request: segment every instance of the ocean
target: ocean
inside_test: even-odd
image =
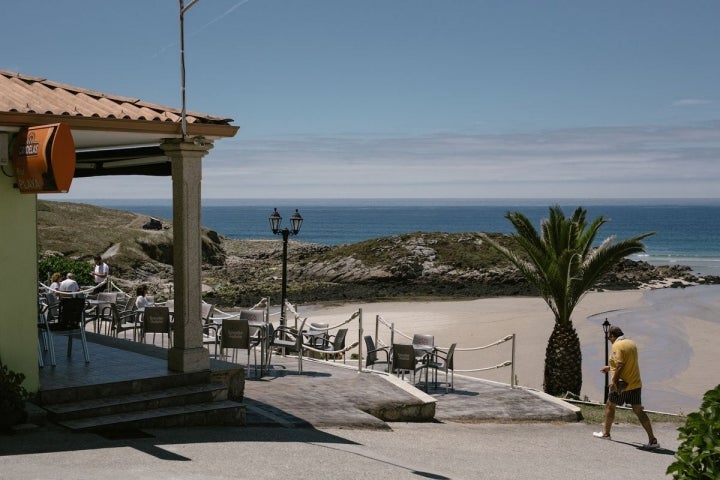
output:
[[[539,228],[542,219],[547,217],[548,205],[560,205],[569,217],[578,205],[587,209],[589,222],[601,214],[609,220],[600,230],[598,241],[613,236],[622,239],[648,232],[657,232],[645,240],[646,252],[634,257],[656,265],[675,264],[690,266],[698,274],[720,275],[720,199],[639,199],[589,200],[575,199],[562,201],[518,199],[357,199],[279,200],[205,199],[202,208],[202,225],[232,239],[272,239],[268,219],[275,206],[283,217],[283,226],[289,226],[289,218],[297,207],[304,220],[300,233],[294,239],[301,241],[333,245],[353,243],[369,239],[412,232],[489,232],[512,233],[512,226],[504,216],[508,211],[521,211]],[[172,219],[171,200],[97,199],[81,202],[167,219]]]

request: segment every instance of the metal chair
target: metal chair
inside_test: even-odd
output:
[[[224,358],[226,357],[225,352],[228,349],[234,349],[231,358],[233,363],[237,363],[237,350],[247,350],[247,360],[246,365],[249,370],[250,351],[255,350],[254,361],[255,374],[257,377],[257,352],[256,348],[260,343],[256,340],[252,340],[250,336],[250,330],[248,320],[242,319],[232,320],[234,319],[228,319],[223,321],[220,333],[220,355]]]
[[[37,323],[38,333],[38,360],[40,368],[44,368],[44,352],[49,350],[51,365],[56,367],[56,361],[53,342],[52,335],[48,319],[49,311],[49,306],[41,300],[38,306],[38,319]]]
[[[343,352],[343,363],[346,363],[345,356],[343,351],[345,348],[345,341],[348,330],[347,328],[340,328],[335,335],[327,335],[327,340],[323,341],[323,346],[319,349],[324,351],[325,360],[327,360],[328,355],[331,355],[334,362],[338,353]]]
[[[57,321],[49,324],[51,331],[57,335],[65,335],[68,337],[67,356],[71,358],[72,352],[73,335],[79,334],[81,339],[85,362],[89,363],[90,361],[84,327],[85,302],[85,298],[60,298]]]
[[[249,325],[250,335],[251,342],[255,342],[260,345],[261,353],[261,374],[263,373],[268,364],[269,351],[268,344],[268,328],[269,324],[266,320],[266,310],[241,310],[239,317],[242,320],[247,320]]]
[[[301,348],[302,336],[294,328],[280,326],[275,328],[272,323],[268,323],[268,347],[270,350],[270,356],[271,358],[273,348],[283,349],[283,354],[286,350],[293,352],[299,352]],[[269,357],[268,362],[271,361]]]
[[[155,334],[161,334],[161,345],[164,349],[164,337],[166,333],[168,337],[168,347],[171,348],[173,339],[171,326],[169,308],[161,306],[147,306],[142,313],[142,331],[141,335],[145,343],[147,342],[147,334],[153,333],[153,345],[155,342]]]
[[[447,352],[443,352],[442,350],[436,349],[434,355],[428,362],[424,364],[422,368],[433,369],[433,382],[436,387],[441,386],[437,381],[437,377],[438,371],[443,371],[445,374],[445,382],[441,382],[446,386],[446,394],[449,388],[454,391],[454,373],[453,358],[455,349],[457,344],[453,343],[449,348]],[[448,382],[448,374],[450,379]]]
[[[321,349],[326,349],[329,344],[329,338],[328,331],[329,323],[321,323],[311,322],[310,326],[306,332],[303,332],[306,338],[306,343],[314,348]]]
[[[89,322],[93,324],[93,331],[96,333],[103,333],[108,334],[109,330],[111,316],[109,310],[111,304],[117,304],[118,294],[117,292],[102,292],[97,294],[96,303],[91,309],[86,307],[86,315],[85,320],[86,326]],[[103,329],[103,324],[105,325]]]
[[[239,319],[248,321],[251,341],[257,341],[259,342],[263,340],[263,327],[265,324],[265,314],[264,310],[242,310],[239,315]]]
[[[377,364],[382,364],[386,365],[385,371],[389,370],[391,363],[389,348],[388,347],[376,348],[372,336],[364,336],[364,340],[366,345],[366,360],[365,367],[371,367],[374,371],[374,366]],[[378,358],[379,351],[383,353],[385,357],[384,361]]]
[[[413,337],[412,344],[415,349],[421,351],[426,351],[431,350],[434,346],[434,336],[425,334],[414,334]]]
[[[203,302],[201,306],[202,333],[203,335],[203,345],[214,345],[214,355],[217,356],[220,339],[220,323],[212,319],[215,307],[214,305]]]
[[[142,324],[137,321],[137,311],[132,309],[123,311],[121,312],[117,304],[110,304],[108,311],[109,312],[110,332],[111,335],[118,338],[120,332],[125,332],[124,335],[127,339],[127,331],[133,331],[133,340],[137,341],[138,331],[142,329]]]
[[[416,372],[422,367],[422,364],[418,364],[415,354],[415,350],[413,345],[399,344],[393,344],[392,349],[392,365],[391,370],[393,373],[400,374],[401,378],[404,379],[406,374],[412,372],[413,376],[413,386],[416,382],[415,381]]]

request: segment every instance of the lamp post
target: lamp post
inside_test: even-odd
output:
[[[608,336],[609,329],[611,325],[606,318],[602,325],[604,333],[605,343],[605,363],[606,367],[609,363],[608,344],[609,339]],[[604,402],[606,404],[608,400],[609,390],[609,372],[605,372]]]
[[[273,234],[282,236],[283,243],[282,266],[282,278],[280,316],[280,326],[283,327],[286,325],[285,311],[285,306],[287,287],[287,251],[288,239],[290,235],[296,235],[299,233],[303,220],[297,209],[290,220],[291,224],[291,229],[286,228],[280,229],[282,218],[275,207],[273,212],[269,217],[270,226]]]

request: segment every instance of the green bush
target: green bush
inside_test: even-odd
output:
[[[38,262],[38,277],[41,282],[46,282],[54,272],[60,272],[64,279],[66,274],[70,272],[74,273],[75,279],[79,285],[91,285],[95,282],[92,276],[93,266],[87,262],[83,261],[69,259],[63,256],[51,255],[42,255]]]
[[[704,394],[703,402],[699,411],[689,414],[685,426],[679,428],[679,439],[681,443],[676,453],[676,461],[669,466],[666,473],[671,474],[675,480],[714,480],[720,478],[720,385]]]
[[[0,430],[7,430],[12,426],[24,422],[27,417],[25,409],[25,399],[29,396],[22,384],[26,377],[21,373],[17,373],[9,370],[7,366],[0,363]]]

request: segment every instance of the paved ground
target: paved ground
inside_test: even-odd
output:
[[[248,425],[269,425],[273,423],[293,427],[305,426],[322,427],[387,428],[384,422],[366,412],[372,411],[388,420],[410,420],[402,412],[410,412],[410,416],[414,415],[414,405],[418,408],[428,404],[435,409],[435,421],[483,422],[488,421],[577,421],[576,408],[540,392],[455,375],[455,390],[446,393],[445,388],[429,388],[428,394],[393,375],[366,371],[359,375],[357,365],[304,360],[302,376],[297,374],[297,361],[292,357],[285,358],[273,356],[274,368],[259,380],[247,379],[245,386],[245,402],[248,406]]]
[[[273,373],[247,382],[245,396],[248,407],[248,427],[214,427],[144,430],[135,438],[109,438],[89,433],[73,433],[52,425],[0,437],[0,479],[84,479],[111,478],[196,480],[249,478],[270,479],[404,478],[467,479],[584,479],[631,478],[641,480],[662,478],[678,445],[676,424],[654,425],[663,448],[650,453],[639,448],[646,436],[639,425],[616,425],[613,430],[613,442],[592,438],[596,426],[574,421],[574,409],[540,393],[456,376],[454,393],[431,390],[429,396],[394,377],[378,374],[358,374],[356,368],[305,361],[303,375],[297,375],[297,360],[273,357]],[[383,422],[363,411],[379,404],[392,406],[436,403],[435,421],[425,423]],[[88,366],[80,361],[48,374],[58,382],[74,377],[76,367],[87,373]],[[91,344],[92,366],[111,376],[115,363],[101,363],[102,348]],[[154,360],[147,360],[154,370],[164,368]],[[106,354],[117,357],[124,355],[114,350]]]
[[[248,424],[258,426],[321,427],[387,428],[384,422],[367,412],[392,420],[408,420],[418,416],[418,410],[432,406],[436,420],[475,421],[576,421],[575,407],[542,393],[456,375],[454,391],[446,393],[444,388],[429,390],[429,395],[392,375],[369,371],[358,373],[357,361],[320,362],[307,359],[303,362],[303,373],[299,375],[297,357],[273,355],[271,370],[258,379],[250,374],[245,386],[245,402],[248,406]],[[96,335],[89,335],[90,363],[84,363],[79,342],[72,357],[65,356],[66,337],[55,337],[57,366],[41,368],[41,386],[48,389],[168,375],[166,356],[167,351],[156,346]],[[220,369],[228,365],[213,360],[213,368]]]
[[[226,427],[150,430],[147,438],[109,439],[92,434],[78,434],[56,429],[39,433],[28,432],[0,438],[0,479],[55,479],[96,480],[100,478],[204,480],[219,479],[368,479],[503,479],[606,480],[610,478],[631,478],[635,480],[662,479],[677,446],[675,425],[656,425],[657,435],[665,448],[652,453],[637,448],[644,436],[639,426],[616,425],[613,442],[592,438],[593,426],[580,423],[497,423],[463,424],[449,423],[393,423],[390,430],[329,428],[325,429],[263,427]]]

